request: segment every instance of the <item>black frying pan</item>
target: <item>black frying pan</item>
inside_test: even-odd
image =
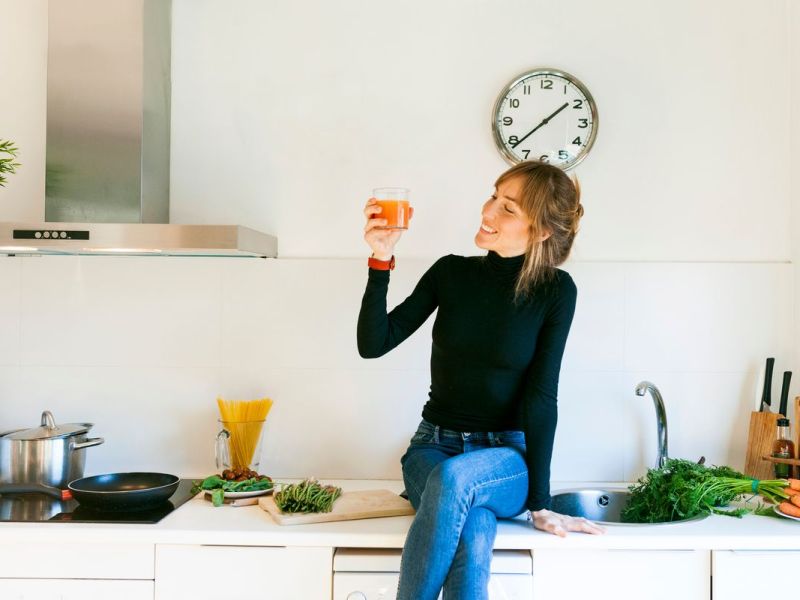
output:
[[[131,472],[133,473],[117,473],[98,475],[79,479],[69,482],[68,487],[74,499],[82,505],[98,510],[113,511],[143,510],[157,506],[165,502],[177,489],[180,480],[177,476],[163,473]]]

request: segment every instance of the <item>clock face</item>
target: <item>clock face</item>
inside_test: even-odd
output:
[[[590,93],[577,79],[565,72],[551,69],[536,69],[516,77],[500,94],[495,104],[493,119],[493,129],[496,145],[508,163],[514,164],[527,160],[539,160],[556,165],[565,170],[572,168],[584,158],[594,142],[598,125],[597,109]]]

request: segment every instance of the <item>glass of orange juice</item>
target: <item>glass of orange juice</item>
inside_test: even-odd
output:
[[[382,229],[408,229],[409,215],[409,192],[408,188],[387,187],[382,188],[375,188],[373,191],[373,197],[377,200],[377,204],[382,208],[381,212],[374,216],[376,218],[382,218],[387,220],[387,225],[379,227]]]

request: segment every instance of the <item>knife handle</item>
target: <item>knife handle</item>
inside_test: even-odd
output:
[[[787,413],[788,396],[789,392],[790,383],[792,375],[792,371],[785,371],[783,374],[783,380],[782,384],[780,401],[779,412],[783,416],[788,418]]]
[[[772,378],[775,360],[775,359],[771,357],[766,359],[766,366],[764,386],[762,397],[762,409],[763,411],[764,405],[771,406],[771,396]]]

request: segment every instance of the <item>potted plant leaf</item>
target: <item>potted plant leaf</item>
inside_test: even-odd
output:
[[[16,168],[20,166],[20,164],[15,162],[18,150],[15,146],[14,143],[8,140],[0,140],[0,186],[5,186],[6,178],[5,174],[13,174],[16,172]]]

